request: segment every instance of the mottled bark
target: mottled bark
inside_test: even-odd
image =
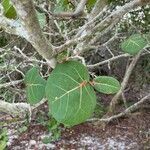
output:
[[[24,103],[10,103],[0,100],[0,112],[3,112],[13,116],[14,117],[19,116],[17,117],[24,118],[28,113],[30,116],[31,109],[30,104]]]
[[[51,43],[48,42],[41,29],[37,18],[34,6],[32,0],[10,0],[13,2],[14,6],[15,7],[19,17],[23,26],[26,30],[28,36],[27,39],[33,46],[40,55],[44,58],[50,62],[51,63],[49,63],[51,67],[55,67],[55,63],[56,63],[54,59],[51,61],[51,60],[55,54],[54,50],[53,52],[53,47]]]

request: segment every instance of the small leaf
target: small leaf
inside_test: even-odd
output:
[[[35,104],[39,102],[40,102],[41,99],[44,98],[45,94],[45,91],[46,81],[39,75],[38,70],[36,67],[34,67],[28,71],[25,77],[25,82],[27,87],[26,88],[27,95],[27,99],[30,104]]]
[[[18,130],[20,134],[21,133],[25,132],[28,128],[27,126],[22,126],[24,127],[20,127]]]
[[[7,145],[8,139],[7,131],[4,127],[4,129],[0,129],[0,150],[5,150]]]
[[[83,122],[91,116],[94,111],[94,110],[96,103],[96,97],[95,93],[93,89],[89,83],[89,75],[87,69],[81,63],[74,61],[67,61],[62,64],[58,64],[54,70],[53,70],[48,79],[46,87],[46,97],[48,98],[49,106],[50,111],[53,117],[60,123],[62,123],[67,126],[72,126]]]
[[[105,94],[113,94],[118,92],[120,88],[120,84],[119,81],[112,77],[104,76],[100,76],[96,78],[95,78],[93,82],[93,86],[96,90]]]
[[[144,38],[139,34],[135,34],[131,36],[121,44],[121,47],[123,51],[132,55],[135,55],[146,46],[147,42],[145,39],[146,38]]]
[[[2,3],[2,5],[4,9],[4,14],[7,18],[12,19],[16,19],[17,18],[17,14],[15,8],[13,6],[10,2],[10,0],[3,0]]]
[[[56,60],[60,63],[61,63],[67,59],[67,53],[68,55],[67,51],[62,51],[64,52],[59,53],[56,58],[58,59]]]
[[[56,13],[59,13],[66,10],[68,8],[69,4],[68,0],[57,0],[57,4],[54,9],[55,14]]]

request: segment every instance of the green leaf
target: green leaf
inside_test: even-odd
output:
[[[17,14],[15,8],[13,6],[10,2],[10,0],[3,0],[2,3],[2,5],[4,9],[4,14],[7,18],[12,19],[16,19],[17,18]]]
[[[68,0],[57,0],[57,4],[54,9],[54,12],[59,13],[66,10],[69,6],[68,4],[69,4]]]
[[[0,150],[5,150],[6,146],[7,146],[7,142],[5,141],[1,141],[0,139]]]
[[[5,149],[7,145],[8,140],[7,131],[6,129],[0,129],[0,150],[5,150]]]
[[[93,7],[96,2],[96,0],[88,0],[87,3],[87,7],[89,8]]]
[[[90,117],[94,110],[96,103],[96,96],[94,90],[89,83],[89,75],[87,70],[85,66],[78,62],[74,61],[68,61],[62,64],[58,64],[51,74],[50,75],[47,82],[46,89],[46,97],[48,98],[49,106],[50,111],[53,117],[60,123],[62,123],[67,126],[72,126],[83,122],[88,118]]]
[[[147,41],[144,39],[146,38],[144,38],[139,34],[135,34],[131,36],[127,39],[121,44],[121,47],[123,51],[132,55],[135,55],[147,45]]]
[[[67,51],[68,50],[64,51],[58,54],[56,58],[57,58],[57,61],[61,63],[66,60],[68,52],[67,54]]]
[[[98,76],[98,77],[94,79],[93,83],[93,87],[99,92],[101,92],[105,94],[113,94],[118,92],[120,88],[120,84],[119,81],[112,77],[104,76]]]
[[[21,133],[25,132],[28,128],[27,126],[23,126],[18,129],[19,133]]]
[[[40,102],[41,99],[44,98],[45,94],[45,90],[46,82],[39,74],[38,69],[35,67],[34,67],[28,71],[25,77],[25,82],[27,87],[26,88],[27,95],[27,99],[30,104],[35,104],[39,102]]]

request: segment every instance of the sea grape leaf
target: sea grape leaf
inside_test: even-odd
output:
[[[121,44],[121,47],[123,51],[132,55],[135,55],[146,46],[147,42],[145,39],[146,38],[144,38],[139,34],[135,34],[131,36],[127,39]]]
[[[113,94],[118,92],[120,88],[120,84],[119,81],[112,77],[106,76],[100,76],[96,77],[93,81],[93,87],[99,92],[106,94]]]
[[[61,64],[58,64],[54,70],[53,70],[48,79],[46,87],[46,97],[48,98],[49,106],[50,111],[52,116],[60,123],[62,123],[67,126],[72,126],[83,122],[88,118],[90,117],[94,110],[96,103],[96,96],[94,90],[90,84],[89,83],[89,75],[87,70],[85,66],[78,62],[74,61],[68,61]]]
[[[35,104],[39,102],[40,102],[40,99],[41,101],[43,97],[44,99],[45,93],[46,80],[45,80],[40,76],[37,68],[35,67],[31,68],[26,74],[25,79],[26,87],[27,97],[27,101],[31,104]]]
[[[10,0],[3,0],[2,3],[2,5],[4,9],[4,14],[7,18],[12,19],[16,19],[17,18],[17,14],[15,9],[11,3]]]

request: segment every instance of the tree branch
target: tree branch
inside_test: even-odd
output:
[[[18,80],[9,82],[1,84],[0,83],[0,88],[5,88],[12,85],[16,85],[22,82],[24,80]]]
[[[14,6],[16,9],[19,17],[22,23],[22,24],[28,35],[27,40],[28,38],[28,40],[38,52],[42,57],[49,61],[49,65],[54,68],[56,64],[55,60],[51,58],[55,55],[55,52],[53,51],[53,47],[51,43],[48,42],[46,38],[45,38],[43,33],[40,27],[36,14],[34,6],[32,0],[10,0],[13,2]]]
[[[10,103],[0,100],[0,112],[3,112],[13,116],[20,116],[18,117],[23,118],[28,114],[30,114],[31,110],[30,104],[24,103]]]
[[[18,21],[8,19],[2,15],[0,15],[0,27],[6,32],[10,34],[14,34],[15,35],[20,36],[28,40],[28,35],[26,31]]]
[[[128,13],[131,10],[139,6],[141,6],[145,4],[148,4],[150,1],[148,1],[144,3],[142,3],[142,0],[134,0],[130,2],[125,4],[125,5],[120,7],[120,8],[112,13],[102,21],[95,26],[96,27],[91,28],[87,31],[83,32],[81,36],[83,39],[83,37],[87,37],[86,39],[90,40],[88,38],[88,36],[91,37],[97,33],[98,32],[100,32],[100,36],[99,34],[97,38],[99,38],[103,36],[105,34],[102,34],[107,32],[105,31],[109,31],[109,28],[111,28],[117,24],[124,14]],[[75,54],[78,53],[82,53],[82,48],[85,44],[84,41],[83,43],[79,43],[76,47],[74,52]]]
[[[121,85],[121,87],[117,94],[114,96],[110,103],[110,104],[109,108],[108,113],[113,113],[115,110],[117,103],[118,105],[118,100],[122,93],[126,87],[128,83],[128,81],[133,70],[136,64],[139,59],[141,54],[143,51],[142,49],[133,59],[128,68],[127,69],[122,82]]]
[[[91,20],[95,17],[101,12],[102,12],[102,11],[108,3],[108,0],[97,0],[96,3],[89,16],[89,19],[87,20]]]
[[[98,14],[94,17],[93,15],[93,18],[89,19],[88,18],[88,22],[82,26],[79,30],[76,35],[76,37],[78,37],[82,35],[84,31],[88,30],[92,28],[93,28],[96,23],[96,21],[100,22],[99,21],[102,15],[106,10],[106,6],[105,9],[104,9]]]
[[[68,12],[54,13],[50,14],[53,15],[55,17],[56,17],[67,18],[65,17],[69,18],[67,17],[71,18],[75,18],[83,15],[84,13],[84,9],[87,2],[87,0],[80,0],[79,4],[77,6],[75,11],[73,12]]]
[[[125,4],[125,5],[120,7],[119,9],[112,13],[106,18],[101,22],[95,26],[92,30],[92,32],[95,32],[93,33],[100,31],[101,31],[108,28],[110,25],[114,23],[114,25],[117,24],[124,14],[128,13],[129,11],[139,6],[141,6],[145,4],[147,3],[144,3],[140,2],[143,0],[134,0],[130,2]],[[148,4],[149,2],[150,4],[150,1],[147,1]]]
[[[148,94],[148,95],[144,97],[139,101],[126,109],[122,112],[116,115],[112,116],[108,118],[104,118],[100,119],[98,118],[89,119],[88,121],[94,121],[101,122],[105,122],[109,123],[109,122],[119,118],[122,117],[123,117],[133,112],[138,109],[139,109],[140,105],[147,101],[149,99],[150,102],[150,94]]]
[[[111,58],[98,63],[91,65],[87,65],[88,68],[94,68],[99,66],[110,62],[111,61],[117,60],[117,59],[125,57],[129,57],[131,55],[127,54],[122,54]]]

